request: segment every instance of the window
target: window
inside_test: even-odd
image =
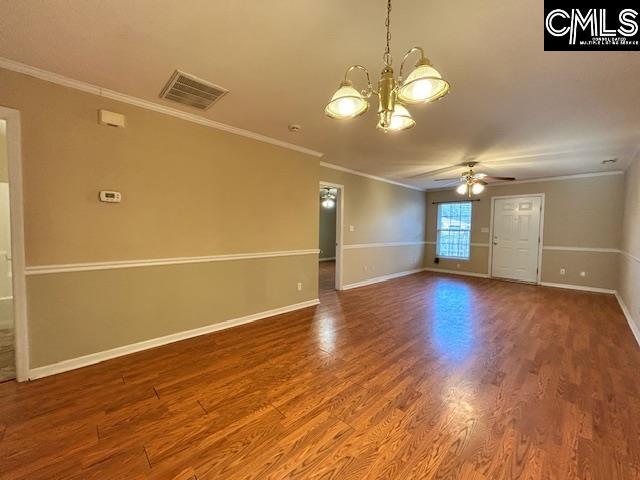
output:
[[[463,259],[468,260],[470,257],[470,235],[472,212],[472,202],[457,202],[453,203],[442,203],[438,205],[437,238],[437,256],[444,258]]]

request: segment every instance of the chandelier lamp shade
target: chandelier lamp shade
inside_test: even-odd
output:
[[[325,113],[330,117],[336,119],[350,119],[364,114],[369,108],[369,99],[375,94],[378,98],[378,128],[386,132],[407,130],[416,124],[406,106],[411,105],[429,103],[441,98],[449,92],[449,84],[427,59],[421,47],[413,47],[404,56],[400,65],[399,75],[396,79],[392,65],[392,57],[390,51],[391,36],[390,31],[391,0],[388,0],[386,24],[387,38],[386,49],[383,55],[384,67],[378,80],[377,89],[373,86],[369,72],[363,65],[353,65],[348,67],[338,88],[325,108]],[[357,90],[349,76],[355,70],[362,71],[366,77],[366,86],[362,91]],[[418,60],[413,69],[404,79],[403,75],[405,63],[415,53],[419,54]]]
[[[325,187],[321,189],[320,195],[321,201],[321,205],[325,208],[330,209],[334,207],[336,202],[337,195],[337,191],[333,188]]]

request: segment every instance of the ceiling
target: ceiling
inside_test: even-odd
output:
[[[543,52],[543,1],[520,2],[461,0],[446,3],[427,0],[395,0],[392,13],[392,49],[397,65],[404,52],[416,44],[424,47],[427,55],[453,87],[449,95],[437,103],[409,108],[418,124],[412,130],[387,135],[375,128],[375,106],[359,119],[343,122],[326,118],[322,109],[338,85],[347,66],[356,62],[367,66],[375,76],[381,68],[385,38],[384,21],[386,6],[385,0],[319,1],[193,0],[186,2],[163,0],[88,0],[3,0],[0,21],[0,56],[99,86],[180,109],[324,153],[323,161],[424,188],[435,188],[443,185],[432,180],[461,172],[441,169],[469,160],[482,162],[477,171],[523,179],[624,169],[640,143],[640,52]],[[205,113],[157,98],[160,91],[176,67],[229,89],[231,93]],[[303,125],[301,132],[291,133],[286,127],[292,123]],[[601,160],[619,158],[617,164],[601,165]]]

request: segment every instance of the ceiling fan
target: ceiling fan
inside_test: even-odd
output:
[[[486,180],[511,181],[515,180],[515,177],[494,176],[478,172],[474,172],[473,167],[477,166],[477,162],[471,162],[466,165],[468,170],[462,173],[460,177],[441,179],[435,179],[435,181],[457,182],[461,182],[459,186],[456,188],[456,192],[462,195],[467,194],[470,199],[473,194],[480,194],[488,183]]]

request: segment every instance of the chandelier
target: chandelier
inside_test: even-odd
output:
[[[449,84],[431,64],[421,47],[413,47],[404,56],[400,66],[399,78],[395,78],[392,66],[392,56],[390,52],[390,43],[391,39],[390,26],[391,0],[388,0],[387,6],[386,29],[386,48],[383,55],[384,67],[379,78],[377,91],[372,85],[369,72],[363,65],[352,65],[346,70],[344,78],[339,87],[325,108],[325,112],[329,117],[337,119],[349,119],[354,118],[366,112],[369,107],[369,98],[374,94],[379,97],[378,110],[378,122],[377,127],[386,132],[406,130],[414,126],[415,122],[405,105],[416,104],[433,102],[447,94],[449,90]],[[367,87],[360,92],[354,88],[352,81],[347,78],[353,70],[360,70],[365,73],[367,81]],[[420,57],[409,75],[403,79],[403,70],[405,62],[415,52],[419,53]]]
[[[334,207],[335,205],[337,191],[335,189],[326,187],[321,189],[320,195],[321,201],[322,199],[321,205],[325,208],[330,209]]]

